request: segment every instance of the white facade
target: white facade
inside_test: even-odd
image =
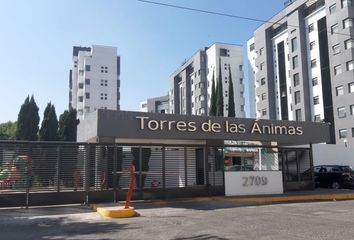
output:
[[[101,108],[115,110],[119,110],[119,86],[120,64],[119,57],[117,57],[117,47],[100,46],[94,45],[90,48],[74,47],[73,62],[70,79],[70,106],[77,110],[79,120],[85,118],[85,114]]]

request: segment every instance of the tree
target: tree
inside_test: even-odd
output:
[[[224,105],[223,100],[223,90],[222,81],[221,64],[221,58],[219,58],[219,76],[217,80],[216,95],[216,116],[222,116],[224,115],[223,112]]]
[[[215,85],[214,72],[213,70],[212,82],[211,97],[210,102],[210,106],[209,115],[212,116],[216,116],[216,92]]]
[[[36,141],[38,138],[38,132],[39,128],[38,126],[39,122],[39,118],[38,111],[39,109],[34,99],[33,94],[31,98],[27,97],[24,102],[21,106],[18,116],[17,124],[16,137],[17,140],[21,140]]]
[[[233,84],[231,72],[231,67],[229,67],[229,87],[228,94],[229,92],[228,105],[228,117],[235,117],[235,106],[234,97]]]
[[[16,138],[16,133],[17,123],[15,122],[8,121],[8,122],[0,124],[0,140],[15,140]]]
[[[39,139],[42,141],[54,141],[58,140],[58,122],[56,113],[54,105],[53,106],[50,102],[46,105],[48,106],[45,109],[41,127],[39,131]]]
[[[70,111],[66,110],[60,115],[59,120],[59,126],[58,137],[60,141],[76,141],[77,133],[77,126],[79,122],[77,118],[77,112],[75,109],[71,108],[68,110]]]

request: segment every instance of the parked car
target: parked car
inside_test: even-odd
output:
[[[314,178],[316,186],[325,187],[330,187],[335,189],[344,188],[354,188],[354,171],[352,167],[344,165],[320,165],[314,167]]]

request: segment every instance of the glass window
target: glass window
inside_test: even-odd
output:
[[[254,43],[252,43],[251,45],[250,43],[249,50],[250,52],[254,50]]]
[[[90,85],[90,79],[86,78],[85,81],[85,83],[86,85]]]
[[[348,84],[348,89],[349,93],[354,93],[354,82],[352,82]]]
[[[294,85],[295,86],[299,85],[300,83],[299,77],[299,73],[297,73],[293,75]]]
[[[83,89],[83,85],[84,87],[83,83],[79,83],[79,89]]]
[[[262,109],[262,116],[268,115],[267,114],[267,109]]]
[[[264,100],[266,100],[266,93],[262,93],[261,95],[261,99]]]
[[[333,55],[339,54],[340,52],[340,46],[341,45],[337,44],[333,46],[332,45],[332,49]]]
[[[339,96],[344,95],[344,87],[343,86],[339,86],[337,87],[336,88],[336,96]]]
[[[347,62],[346,63],[346,67],[347,71],[350,71],[354,69],[354,61],[352,60]]]
[[[316,95],[313,99],[314,105],[315,105],[319,104],[319,97],[317,96]]]
[[[315,68],[317,65],[317,61],[318,60],[314,59],[312,60],[311,61],[311,68]]]
[[[79,96],[79,102],[83,102],[83,96]]]
[[[298,56],[294,56],[292,60],[293,64],[293,69],[297,68],[298,66]]]
[[[292,52],[296,51],[297,49],[297,38],[296,37],[291,40],[292,48]]]
[[[263,79],[262,77],[261,81],[261,85],[265,85],[266,82],[264,77]]]
[[[341,65],[338,65],[334,67],[334,75],[338,75],[342,73],[342,70]]]
[[[313,23],[308,26],[308,31],[310,32],[314,31],[314,24]]]
[[[85,71],[90,71],[91,70],[90,65],[85,65]]]
[[[88,99],[90,99],[90,93],[88,92],[85,93],[85,98]]]
[[[354,105],[350,105],[350,114],[353,115],[354,115]]]
[[[338,31],[338,24],[335,24],[331,26],[331,34],[337,33]]]
[[[354,47],[354,39],[349,39],[345,41],[345,49],[349,49]]]
[[[262,54],[263,56],[264,50],[264,48],[260,48],[259,52],[261,56]]]
[[[347,129],[340,129],[339,132],[339,137],[340,139],[348,137],[347,136]]]
[[[330,6],[329,9],[330,14],[333,14],[336,10],[336,4],[334,4]]]
[[[313,42],[310,42],[310,50],[313,50],[315,46],[315,41],[311,41]]]
[[[314,116],[314,121],[316,122],[320,122],[321,120],[320,114]]]
[[[301,109],[297,109],[296,111],[295,109],[295,113],[296,121],[301,121],[302,119]]]
[[[260,70],[263,70],[264,68],[264,63],[261,63],[260,66]]]
[[[312,86],[317,86],[318,84],[318,78],[316,77],[312,79]]]
[[[295,98],[295,104],[301,103],[300,102],[301,100],[300,91],[296,91],[294,96]]]
[[[354,128],[352,128],[352,137],[354,137]]]
[[[342,118],[346,117],[346,114],[345,107],[338,107],[337,110],[337,114],[338,118]]]
[[[343,27],[344,29],[347,28],[353,27],[353,18],[346,18],[348,19],[344,19],[343,22]]]

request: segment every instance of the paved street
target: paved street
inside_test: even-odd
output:
[[[87,207],[82,206],[39,208],[8,210],[0,210],[0,239],[125,239],[169,239],[178,240],[187,239],[191,240],[212,239],[267,239],[271,240],[296,239],[354,239],[354,201],[281,204],[257,206],[242,206],[236,203],[208,202],[180,203],[158,205],[154,204],[147,204],[137,205],[138,217],[123,219],[104,219]]]

